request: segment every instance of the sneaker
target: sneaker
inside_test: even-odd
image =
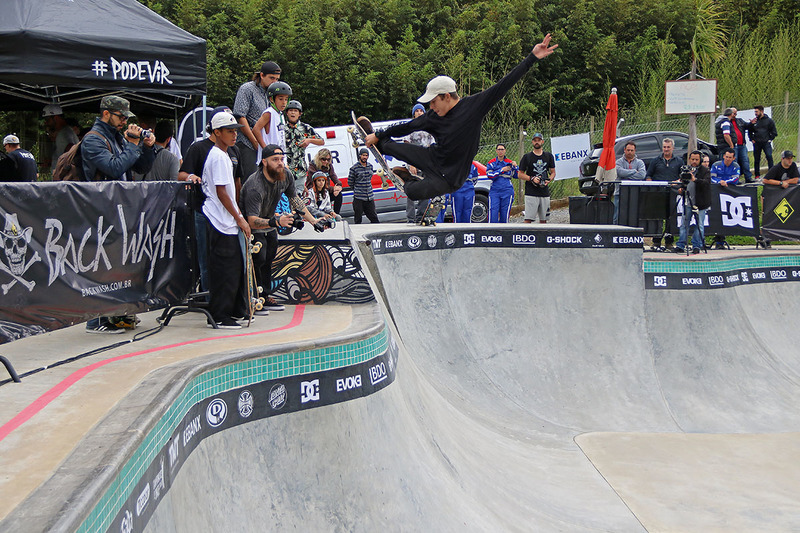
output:
[[[764,242],[764,249],[772,249],[771,242],[772,241],[766,240]]]
[[[269,314],[269,310],[267,309],[263,309],[263,308],[260,310],[256,310],[254,313],[255,316],[268,316]]]
[[[265,301],[263,309],[270,311],[281,311],[285,310],[285,306],[279,303],[272,297],[268,297]]]
[[[374,133],[374,130],[369,119],[363,116],[359,116],[356,121],[362,128],[366,133],[368,135]]]
[[[409,183],[415,181],[421,181],[419,177],[410,173],[410,172],[406,167],[392,167],[392,171],[404,184]]]
[[[240,315],[238,316],[232,316],[231,319],[238,322],[239,322],[245,321],[251,318],[247,315]],[[253,319],[250,320],[254,320],[254,317]]]
[[[224,318],[216,322],[217,327],[221,329],[240,329],[243,327],[232,318]],[[213,328],[213,324],[207,322],[207,327]]]
[[[700,249],[698,248],[692,248],[691,254],[694,255],[700,254]]]
[[[681,254],[685,253],[685,249],[684,248],[674,247],[672,250],[672,252],[677,254]]]
[[[714,249],[717,250],[722,250],[726,249],[726,245],[725,241],[719,241],[714,244]]]
[[[124,333],[126,328],[110,322],[106,322],[90,326],[87,322],[86,329],[86,333],[101,334],[119,334]]]

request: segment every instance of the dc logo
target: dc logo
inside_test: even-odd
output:
[[[754,224],[751,202],[751,198],[748,196],[735,197],[724,194],[720,194],[720,201],[722,220],[723,225],[728,227],[739,226],[752,229]]]
[[[464,234],[463,239],[464,245],[474,245],[475,243],[475,235],[473,234]]]
[[[420,247],[422,243],[420,237],[416,236],[411,236],[407,241],[409,248],[414,249],[416,249]]]
[[[314,380],[301,382],[301,403],[306,403],[312,401],[319,401],[319,378]]]
[[[747,272],[743,272],[741,273],[742,281],[745,282],[749,282],[749,280]]]
[[[667,277],[665,276],[654,276],[654,287],[667,287]]]
[[[206,412],[206,417],[209,425],[213,427],[218,427],[224,422],[227,416],[227,404],[220,398],[218,398],[209,403]]]
[[[239,395],[238,404],[238,409],[239,413],[242,418],[247,418],[252,414],[253,410],[254,402],[253,397],[249,390],[245,390]]]

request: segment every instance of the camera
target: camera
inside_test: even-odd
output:
[[[322,218],[314,224],[314,229],[318,232],[322,233],[326,229],[331,229],[335,227],[335,220],[330,218]]]
[[[689,165],[683,165],[680,169],[680,181],[685,185],[692,181],[693,173],[694,168]]]
[[[295,210],[293,217],[294,216],[292,223],[287,227],[278,227],[277,231],[279,235],[284,236],[291,234],[294,231],[298,229],[302,229],[304,225],[303,213],[299,210]]]

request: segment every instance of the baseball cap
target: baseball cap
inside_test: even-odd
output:
[[[281,68],[276,62],[272,61],[267,61],[262,64],[261,71],[262,74],[281,74]]]
[[[110,95],[112,96],[106,96],[101,99],[100,110],[118,111],[128,118],[136,116],[130,110],[130,102],[126,99],[119,96]]]
[[[213,117],[211,120],[211,129],[220,129],[224,128],[231,129],[237,129],[243,127],[243,125],[238,123],[235,118],[230,112],[220,111],[213,115]]]
[[[532,139],[538,138],[543,139],[543,134],[539,132],[537,132],[533,134]]]
[[[15,135],[11,134],[4,137],[3,142],[4,145],[9,144],[13,145],[20,144],[20,142],[19,138]]]
[[[455,80],[447,76],[437,76],[430,80],[427,85],[425,94],[422,95],[417,101],[424,104],[429,102],[439,95],[457,92]]]
[[[781,157],[782,158],[794,158],[794,155],[792,151],[790,150],[786,150],[782,152]]]
[[[63,115],[63,111],[60,105],[54,104],[47,104],[43,109],[42,117],[48,117],[52,116]]]
[[[281,147],[275,144],[268,144],[262,151],[262,160],[272,156],[277,155],[284,155],[285,153]]]
[[[217,114],[221,112],[225,112],[230,114],[233,115],[233,113],[229,106],[218,106],[213,109],[208,115],[208,122],[210,128],[211,122],[211,121],[214,117]]]

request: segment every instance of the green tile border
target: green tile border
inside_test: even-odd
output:
[[[737,258],[718,260],[688,261],[665,261],[643,260],[643,273],[713,273],[758,268],[795,267],[800,267],[800,255],[781,255],[779,256],[764,256],[748,258]]]
[[[389,346],[390,334],[385,325],[377,335],[350,343],[291,353],[271,355],[225,365],[203,373],[191,379],[154,426],[147,434],[89,514],[76,531],[80,533],[94,533],[108,529],[146,471],[178,428],[184,417],[195,404],[225,391],[272,380],[336,369],[366,362],[385,353]]]

